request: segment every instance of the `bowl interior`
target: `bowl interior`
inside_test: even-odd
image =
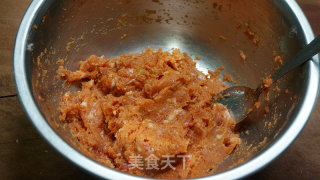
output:
[[[46,6],[42,8],[34,22],[37,26],[30,31],[29,46],[33,45],[32,51],[27,51],[27,71],[30,72],[28,79],[36,102],[43,115],[52,128],[66,141],[75,148],[79,150],[79,146],[68,131],[59,120],[58,106],[62,93],[67,90],[63,88],[63,82],[57,78],[56,70],[59,68],[56,62],[60,59],[64,59],[67,67],[72,70],[76,70],[79,65],[79,61],[84,60],[91,55],[104,56],[109,58],[118,56],[123,53],[140,52],[149,46],[153,48],[161,48],[169,51],[173,48],[178,48],[182,51],[201,58],[198,62],[198,68],[205,72],[209,69],[213,70],[223,65],[226,72],[232,75],[236,83],[254,88],[260,83],[262,78],[273,72],[273,69],[278,67],[279,63],[274,62],[274,52],[282,57],[284,62],[294,55],[303,44],[305,40],[300,26],[296,18],[291,13],[284,1],[256,0],[245,0],[239,1],[227,0],[223,1],[217,0],[181,0],[177,1],[163,0],[121,0],[98,0],[84,1],[64,0],[66,1],[47,1]],[[242,124],[240,128],[242,143],[219,167],[215,173],[224,171],[246,162],[263,152],[267,148],[289,127],[301,105],[301,100],[305,95],[303,89],[307,87],[308,73],[307,67],[301,67],[290,73],[272,88],[279,87],[280,92],[270,90],[270,101],[265,103],[263,95],[261,98],[262,106],[257,110]],[[246,62],[240,58],[240,51],[246,55]],[[264,114],[266,105],[270,109],[270,113]],[[79,90],[73,86],[69,87],[74,91]],[[235,84],[229,82],[230,86]],[[259,42],[255,43],[256,38]]]

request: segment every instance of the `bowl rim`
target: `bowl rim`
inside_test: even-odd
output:
[[[33,0],[29,6],[22,20],[17,33],[13,54],[13,72],[19,99],[29,119],[44,138],[60,153],[75,164],[87,171],[101,178],[116,179],[148,179],[146,178],[132,175],[121,172],[105,166],[87,157],[76,150],[62,139],[50,126],[40,112],[34,99],[32,91],[29,84],[28,84],[27,73],[25,66],[25,59],[27,48],[27,44],[33,21],[41,8],[48,0]],[[309,78],[305,96],[301,104],[301,110],[298,112],[291,125],[272,145],[259,155],[245,163],[239,166],[221,173],[210,176],[203,177],[198,179],[236,179],[245,177],[259,170],[268,164],[277,157],[291,144],[301,131],[307,122],[317,101],[319,85],[319,59],[317,54],[304,66],[310,70],[308,73]],[[295,0],[285,0],[288,6],[296,16],[301,27],[307,43],[311,42],[314,38],[314,34],[308,21],[304,14]]]

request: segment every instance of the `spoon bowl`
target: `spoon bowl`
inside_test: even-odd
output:
[[[258,99],[257,91],[251,88],[243,86],[234,86],[229,88],[228,88],[221,92],[219,94],[216,100],[216,102],[220,103],[226,106],[227,106],[228,109],[232,117],[235,119],[236,123],[238,123],[245,119]]]
[[[256,102],[257,102],[259,97],[264,90],[271,85],[265,86],[264,84],[260,84],[256,90],[243,86],[235,86],[228,88],[221,92],[217,94],[217,96],[213,99],[226,106],[228,109],[232,117],[235,119],[236,123],[238,123],[245,119],[253,110]],[[310,43],[301,50],[290,60],[271,76],[272,83],[278,80],[282,77],[289,72],[307,61],[320,51],[320,34]]]

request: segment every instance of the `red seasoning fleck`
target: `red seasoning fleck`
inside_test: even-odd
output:
[[[270,74],[267,78],[263,79],[263,81],[264,87],[269,88],[270,88],[273,82]]]
[[[241,59],[245,62],[247,58],[243,51],[240,50],[239,54]]]
[[[278,63],[283,64],[283,62],[281,56],[276,56],[274,59],[274,61]]]

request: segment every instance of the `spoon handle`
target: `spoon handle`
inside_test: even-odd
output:
[[[272,75],[272,80],[275,81],[279,79],[284,75],[293,69],[297,67],[307,61],[320,51],[320,35],[319,35],[310,43],[297,53],[296,56],[295,56],[285,64],[276,72]]]

